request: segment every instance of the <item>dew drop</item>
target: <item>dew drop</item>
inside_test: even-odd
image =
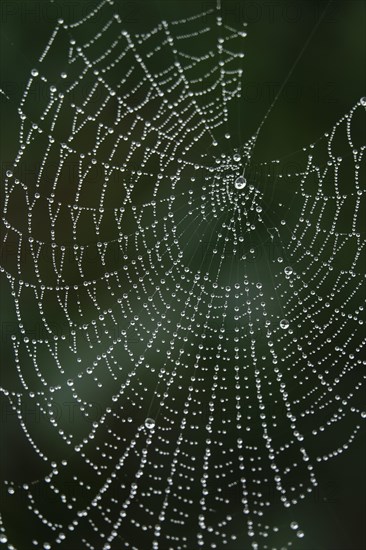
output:
[[[239,190],[245,188],[246,184],[246,180],[243,176],[239,176],[235,181],[235,188]]]
[[[155,420],[151,418],[146,418],[145,423],[145,427],[151,430],[152,429],[155,427]]]
[[[289,321],[286,319],[282,319],[280,322],[280,327],[285,330],[286,329],[289,327]]]

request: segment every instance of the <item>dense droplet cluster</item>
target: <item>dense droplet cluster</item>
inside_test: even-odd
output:
[[[352,124],[363,112],[364,97],[315,144],[303,149],[296,171],[287,174],[279,158],[253,169],[251,153],[257,136],[230,151],[229,112],[232,101],[241,96],[243,41],[247,33],[224,24],[219,7],[180,21],[164,21],[147,33],[129,34],[111,1],[103,1],[98,8],[73,25],[60,20],[28,83],[19,108],[20,125],[19,150],[11,170],[5,173],[4,242],[16,243],[15,252],[1,268],[9,284],[17,318],[17,330],[12,334],[13,366],[20,384],[1,388],[29,444],[46,471],[45,476],[22,482],[4,481],[10,508],[21,493],[27,500],[18,507],[18,517],[31,513],[37,536],[29,533],[29,547],[44,549],[79,547],[91,549],[134,548],[172,549],[213,548],[289,548],[305,536],[295,506],[317,488],[316,464],[343,453],[356,437],[366,413],[360,404],[364,339],[363,275],[364,234],[361,228],[366,196],[359,177],[366,147],[353,141]],[[276,181],[290,181],[291,201],[284,206],[275,191],[270,205],[265,191],[273,180],[273,166],[277,171]],[[39,411],[49,430],[49,442],[40,436],[24,414],[24,403]],[[0,542],[16,548],[14,528],[0,521]],[[35,86],[44,91],[45,105],[31,103]],[[39,160],[35,178],[28,177],[26,167],[33,158]],[[342,133],[346,136],[341,157],[336,139]],[[52,60],[55,53],[60,63],[58,74]],[[36,491],[41,487],[46,496],[42,503]]]

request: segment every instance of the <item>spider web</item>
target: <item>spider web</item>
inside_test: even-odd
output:
[[[19,107],[19,149],[12,169],[5,174],[4,243],[16,243],[15,254],[6,258],[1,271],[8,281],[19,327],[12,336],[13,360],[9,385],[1,389],[39,466],[38,479],[6,480],[0,542],[19,549],[13,512],[31,526],[27,547],[168,549],[217,548],[278,548],[305,537],[295,506],[317,489],[316,465],[344,452],[355,438],[365,417],[361,393],[364,338],[364,241],[365,191],[361,185],[365,146],[359,139],[366,103],[364,97],[324,135],[294,156],[295,169],[289,172],[283,160],[255,161],[256,134],[240,147],[231,148],[230,123],[236,100],[241,102],[245,32],[225,24],[219,7],[179,21],[164,21],[147,33],[130,34],[110,2],[104,1],[84,19],[68,25],[60,20],[28,83]],[[42,418],[48,430],[29,420],[29,406]],[[29,175],[25,167],[36,158],[40,169]],[[280,202],[278,189],[288,187],[288,203]],[[41,327],[42,334],[33,335],[33,326]],[[42,100],[32,101],[34,89]]]

